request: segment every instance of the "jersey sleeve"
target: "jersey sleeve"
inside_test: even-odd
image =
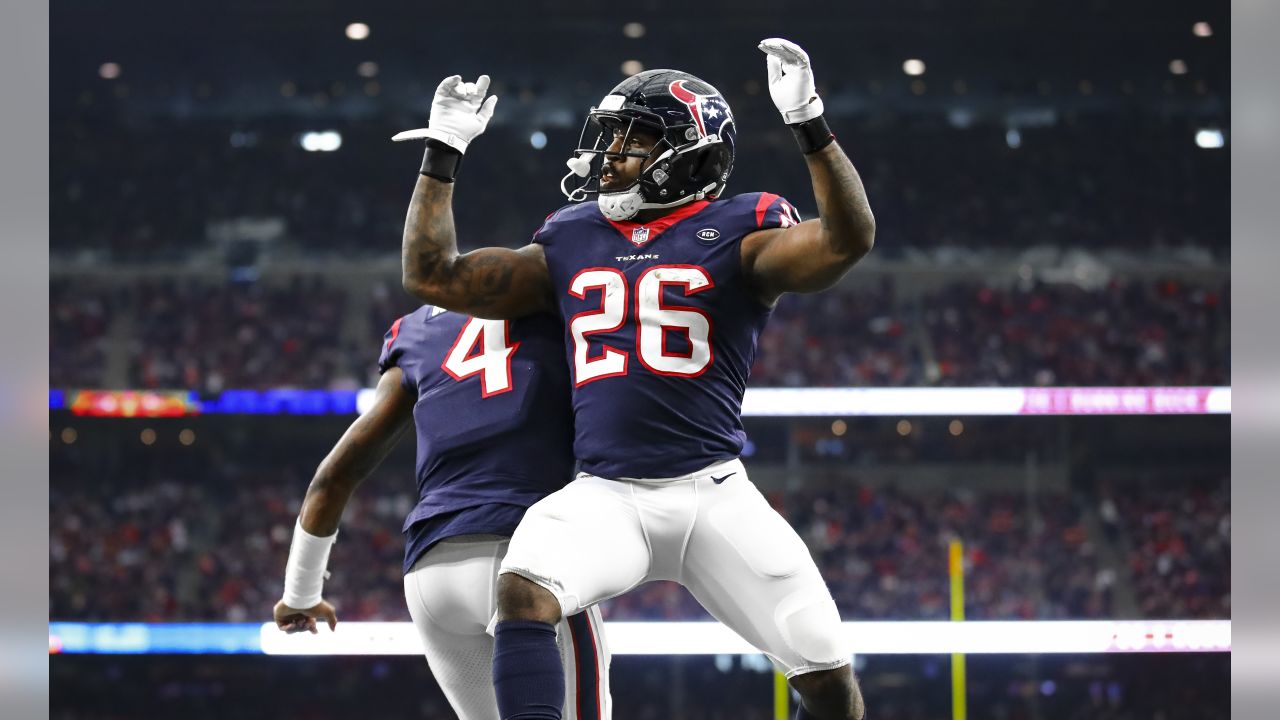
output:
[[[545,245],[551,244],[557,225],[565,221],[580,216],[581,210],[576,209],[582,207],[582,203],[565,205],[547,215],[543,222],[533,234],[530,242]]]
[[[756,200],[754,209],[756,229],[784,228],[793,226],[800,223],[801,219],[798,212],[792,204],[784,198],[778,195],[770,193],[759,193]]]
[[[538,244],[545,244],[547,239],[545,236],[545,232],[549,224],[556,213],[550,213],[533,233],[530,242]]]
[[[393,367],[399,367],[404,353],[405,340],[401,335],[401,326],[407,316],[396,319],[385,334],[380,355],[378,361],[379,373],[385,373]],[[408,376],[406,372],[406,382],[408,382]]]

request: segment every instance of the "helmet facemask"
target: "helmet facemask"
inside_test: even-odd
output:
[[[732,167],[734,134],[731,114],[715,128],[720,132],[707,134],[688,116],[681,117],[669,109],[663,115],[630,102],[615,91],[588,114],[574,158],[568,161],[570,172],[562,181],[561,190],[571,201],[582,201],[594,193],[603,214],[613,221],[629,220],[640,210],[670,208],[722,193]],[[613,144],[616,129],[622,131],[621,151],[609,155],[652,159],[635,181],[625,187],[605,192],[600,189],[600,178],[605,151]],[[657,135],[659,139],[649,152],[641,153],[629,150],[632,136],[641,128]],[[567,182],[575,175],[582,179],[577,188],[567,188]]]

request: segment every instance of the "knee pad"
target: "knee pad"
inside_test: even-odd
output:
[[[850,661],[851,655],[846,646],[839,614],[830,596],[823,587],[821,592],[805,589],[796,591],[779,603],[774,614],[776,624],[785,642],[801,658],[803,665],[812,668],[837,667]]]

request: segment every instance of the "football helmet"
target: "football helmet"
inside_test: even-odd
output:
[[[582,201],[594,193],[602,213],[612,221],[628,220],[642,209],[668,208],[721,194],[732,170],[735,155],[736,129],[731,110],[721,94],[711,85],[690,74],[676,70],[662,69],[641,72],[619,83],[587,116],[574,157],[567,161],[570,171],[561,181],[561,191],[572,201]],[[602,160],[618,129],[624,132],[621,156],[655,158],[634,183],[624,188],[605,192],[599,190]],[[631,135],[639,129],[658,134],[659,140],[649,153],[627,152]],[[568,187],[574,177],[578,178],[578,187]]]

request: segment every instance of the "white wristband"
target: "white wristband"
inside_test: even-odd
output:
[[[321,602],[323,582],[328,575],[326,569],[331,548],[337,537],[337,533],[327,537],[319,537],[311,534],[303,529],[299,518],[296,524],[286,567],[283,602],[287,606],[296,609],[309,609]]]

